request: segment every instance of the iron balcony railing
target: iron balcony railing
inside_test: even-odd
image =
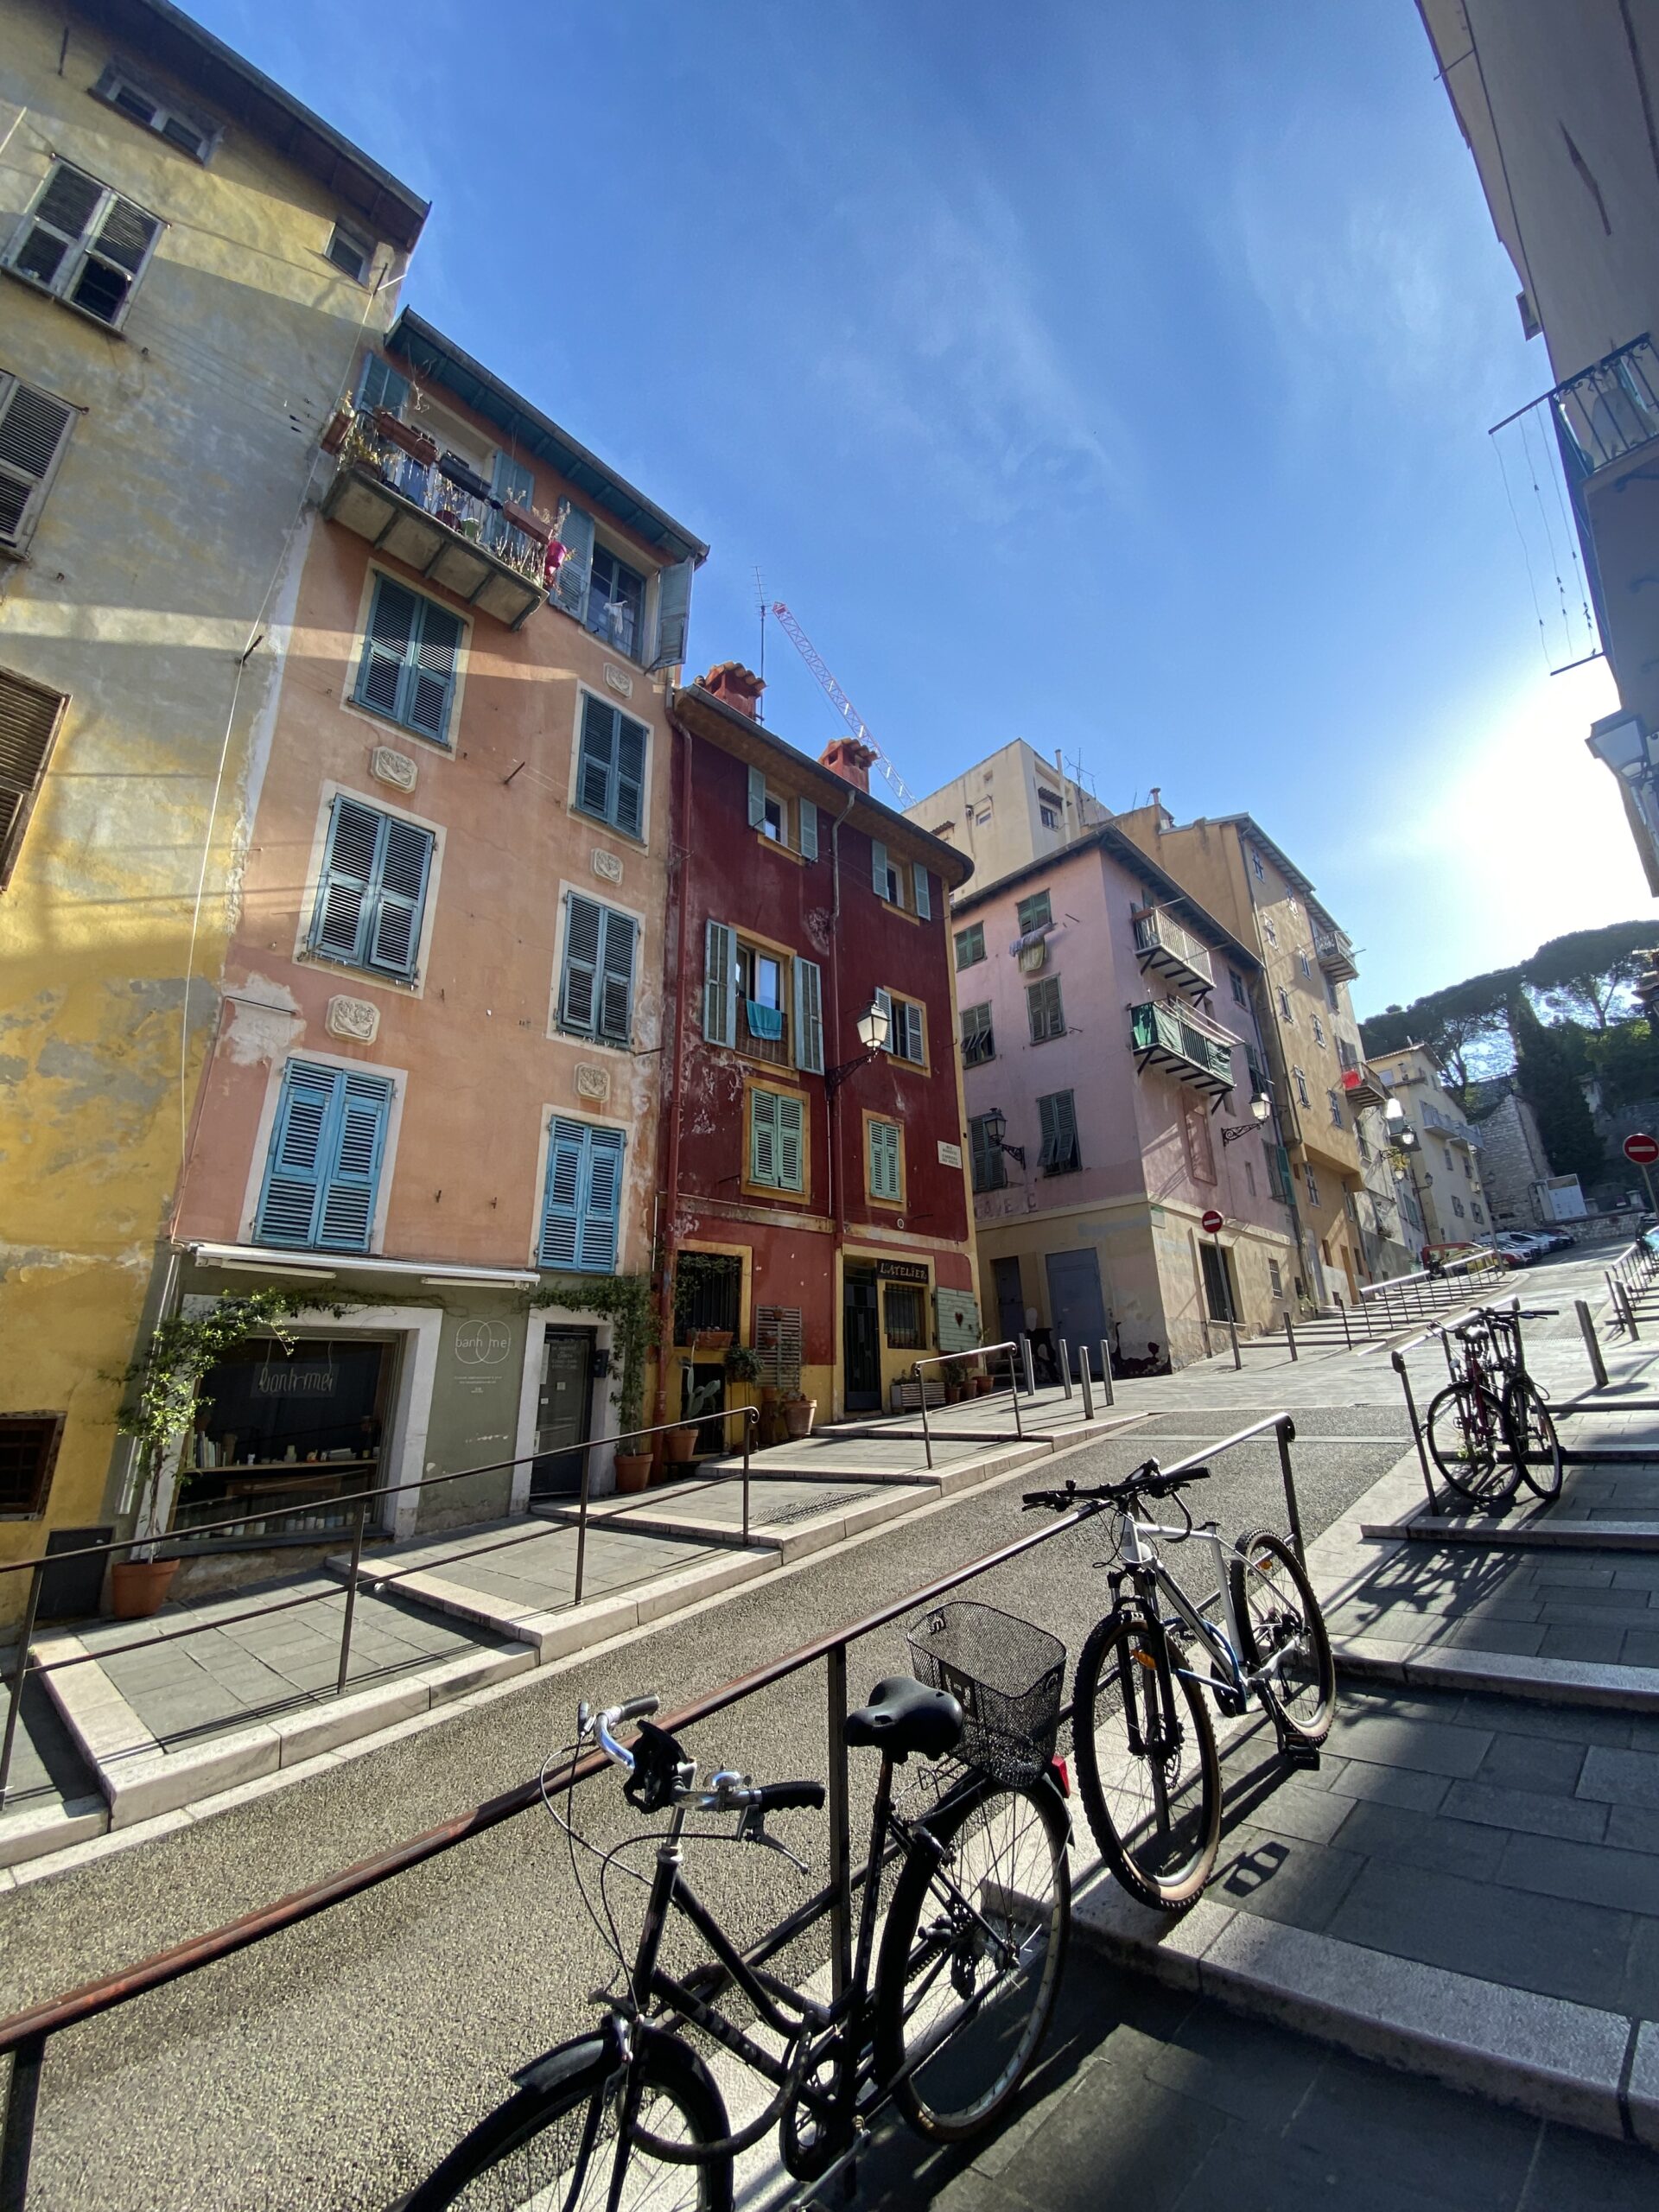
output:
[[[1168,1001],[1152,1001],[1131,1007],[1132,1047],[1142,1066],[1166,1067],[1180,1079],[1192,1081],[1200,1088],[1225,1090],[1233,1088],[1232,1058],[1230,1050],[1206,1034]]]
[[[1211,988],[1215,981],[1211,951],[1166,912],[1154,908],[1134,916],[1135,943],[1141,966],[1165,974],[1184,970],[1184,976]]]
[[[1659,364],[1649,335],[1644,334],[1559,385],[1548,397],[1561,430],[1563,452],[1576,461],[1581,476],[1588,477],[1659,437]]]
[[[1357,976],[1357,968],[1351,941],[1344,931],[1334,930],[1323,930],[1316,932],[1315,944],[1316,957],[1322,970],[1338,980],[1351,980]]]
[[[499,503],[486,493],[481,495],[446,474],[444,461],[423,462],[380,432],[368,415],[359,414],[353,418],[339,455],[340,467],[366,467],[375,471],[389,487],[468,543],[474,544],[538,587],[545,582],[547,545],[510,520]]]

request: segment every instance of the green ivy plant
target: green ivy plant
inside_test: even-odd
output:
[[[644,1402],[646,1361],[658,1338],[658,1319],[648,1275],[581,1276],[543,1285],[531,1295],[531,1306],[595,1314],[610,1320],[613,1330],[613,1360],[615,1380],[610,1400],[618,1408],[620,1431],[624,1435],[639,1427]]]

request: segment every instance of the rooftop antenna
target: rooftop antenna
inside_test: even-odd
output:
[[[760,635],[759,643],[759,664],[756,671],[764,685],[766,634],[766,626],[767,607],[760,568],[756,564],[753,569]]]

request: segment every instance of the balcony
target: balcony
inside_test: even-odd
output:
[[[1224,1096],[1235,1087],[1230,1048],[1196,1024],[1184,1010],[1167,1001],[1153,1001],[1131,1007],[1132,1047],[1141,1073],[1153,1068],[1216,1099]]]
[[[1562,434],[1563,455],[1581,478],[1589,478],[1629,456],[1659,436],[1659,365],[1649,336],[1644,335],[1560,385],[1548,397]]]
[[[391,416],[360,413],[352,417],[339,446],[335,474],[321,501],[322,513],[474,607],[516,630],[546,598],[547,542],[542,524],[494,500],[479,478]]]
[[[1214,973],[1210,951],[1168,914],[1158,909],[1149,909],[1133,917],[1137,962],[1142,972],[1153,976],[1195,998],[1214,988]]]
[[[1316,938],[1316,956],[1322,971],[1334,982],[1351,981],[1357,978],[1358,972],[1351,939],[1342,931],[1320,931]]]
[[[1363,1064],[1354,1066],[1344,1066],[1342,1080],[1343,1093],[1355,1114],[1370,1108],[1383,1109],[1387,1103],[1387,1094],[1370,1067]]]

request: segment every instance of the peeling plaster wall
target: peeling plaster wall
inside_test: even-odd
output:
[[[0,237],[9,238],[57,154],[161,215],[167,224],[119,334],[0,275],[0,365],[81,410],[24,563],[0,562],[0,665],[67,694],[68,708],[10,882],[0,898],[0,1409],[64,1412],[68,1418],[44,1517],[0,1524],[0,1560],[41,1548],[48,1527],[99,1520],[110,1466],[117,1374],[128,1361],[175,1186],[236,898],[259,734],[274,693],[296,528],[317,435],[346,378],[360,329],[393,314],[403,259],[379,247],[374,263],[390,279],[375,296],[334,270],[322,252],[340,207],[239,125],[229,128],[206,168],[88,95],[113,48],[86,26],[26,0],[0,8]],[[168,88],[164,74],[135,55],[144,80]]]

